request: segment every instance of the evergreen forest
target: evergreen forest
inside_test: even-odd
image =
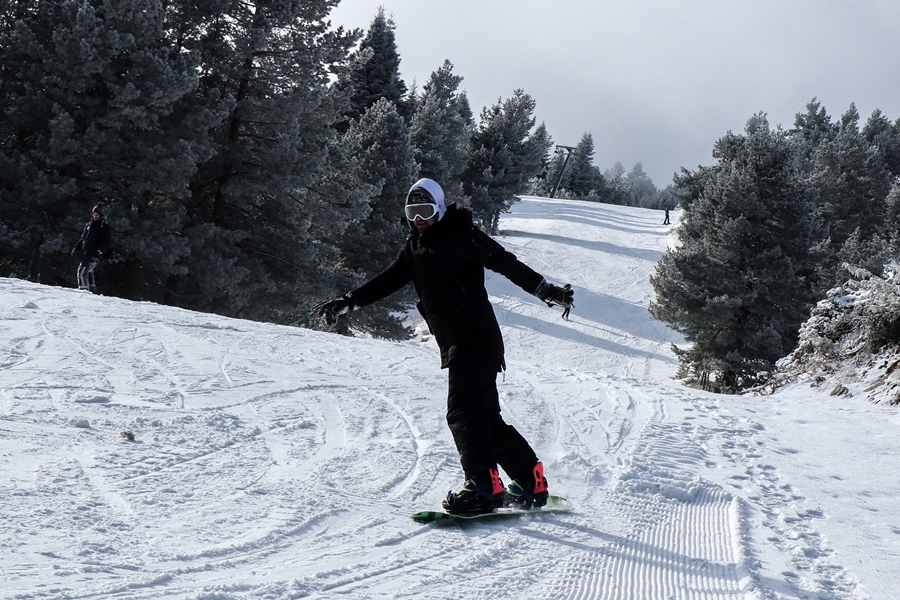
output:
[[[842,296],[850,303],[855,296],[838,288],[863,273],[874,281],[888,281],[871,300],[875,317],[861,316],[856,326],[846,318],[832,340],[836,357],[844,336],[862,335],[878,340],[879,347],[900,343],[900,315],[896,301],[897,291],[881,293],[899,283],[894,276],[900,253],[900,120],[892,122],[877,109],[861,126],[859,113],[853,104],[839,119],[832,118],[815,98],[787,131],[770,125],[764,112],[751,116],[741,134],[729,132],[715,143],[713,165],[683,171],[675,179],[675,189],[683,212],[677,232],[679,244],[664,255],[651,279],[657,298],[650,306],[651,314],[683,333],[690,346],[675,349],[683,379],[706,389],[732,393],[765,384],[776,369],[776,362],[797,348],[801,328],[819,301]],[[870,343],[866,352],[878,352]]]
[[[535,99],[519,88],[475,113],[450,60],[440,63],[421,86],[403,82],[393,20],[380,8],[365,31],[332,26],[328,16],[339,0],[284,1],[86,0],[0,1],[0,274],[52,285],[73,287],[77,262],[70,254],[95,205],[103,204],[114,241],[97,270],[99,293],[241,318],[319,328],[308,316],[314,303],[342,295],[390,263],[409,230],[401,209],[408,189],[419,177],[431,177],[444,187],[447,201],[470,209],[482,230],[496,235],[500,218],[523,193],[662,209],[682,207],[677,246],[666,253],[651,281],[657,294],[650,313],[682,333],[691,345],[676,349],[683,379],[708,389],[731,393],[762,384],[797,345],[799,330],[817,302],[859,268],[878,276],[900,253],[900,124],[876,110],[863,124],[854,105],[835,119],[813,98],[789,130],[770,126],[764,113],[752,115],[741,133],[729,132],[713,145],[714,164],[683,171],[664,189],[658,189],[638,162],[629,172],[619,163],[602,172],[594,163],[595,141],[587,131],[574,147],[556,146],[544,124],[537,121]],[[413,300],[408,290],[340,321],[338,330],[400,340],[412,334],[400,318]],[[900,333],[900,316],[894,316],[883,331]]]
[[[402,208],[408,188],[420,177],[434,178],[446,189],[446,200],[471,209],[479,226],[495,232],[499,217],[546,170],[553,141],[535,117],[536,101],[521,89],[482,110],[477,120],[451,62],[445,60],[418,89],[403,82],[393,20],[380,8],[366,31],[333,27],[328,18],[336,0],[223,2],[188,2],[179,0],[25,0],[0,3],[0,273],[46,284],[73,286],[77,261],[69,255],[97,203],[104,205],[113,240],[96,273],[100,293],[242,318],[311,326],[308,315],[315,302],[341,295],[391,262],[408,231]],[[401,339],[411,334],[397,317],[409,299],[401,295],[352,316],[342,329]]]

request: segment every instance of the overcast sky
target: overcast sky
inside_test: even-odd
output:
[[[596,146],[595,163],[603,170],[620,160],[628,171],[639,160],[659,188],[669,184],[675,171],[711,163],[712,144],[729,130],[741,132],[747,119],[757,111],[767,112],[771,124],[788,127],[814,96],[835,119],[855,101],[863,123],[877,107],[893,121],[900,117],[900,0],[616,0],[514,0],[342,0],[331,16],[332,24],[367,29],[380,4],[395,21],[402,76],[408,85],[415,79],[421,85],[446,58],[453,63],[475,113],[521,87],[537,101],[536,119],[545,122],[555,143],[575,146],[585,131],[592,132]]]

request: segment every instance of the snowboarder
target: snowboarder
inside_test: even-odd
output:
[[[110,239],[110,230],[103,205],[99,203],[92,210],[92,220],[87,223],[78,242],[71,252],[72,257],[79,255],[81,259],[77,271],[77,280],[79,289],[86,290],[96,293],[94,271],[101,258],[107,250]]]
[[[342,297],[316,306],[312,314],[333,325],[339,316],[388,296],[412,281],[420,300],[417,306],[440,348],[441,368],[448,368],[448,392],[447,421],[458,450],[466,480],[460,492],[449,492],[442,506],[454,514],[480,514],[490,512],[508,500],[528,507],[544,505],[549,494],[542,464],[524,437],[501,417],[496,377],[505,367],[503,338],[484,284],[484,268],[500,274],[543,301],[560,305],[571,304],[575,292],[551,284],[474,225],[471,212],[454,204],[446,207],[442,188],[432,179],[421,179],[413,185],[407,196],[405,210],[411,232],[394,261],[376,276]],[[512,480],[505,490],[498,473],[498,463]]]
[[[666,205],[665,208],[665,212],[664,223],[662,224],[670,224],[670,209],[668,205]]]

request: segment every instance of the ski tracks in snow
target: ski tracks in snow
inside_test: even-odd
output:
[[[527,526],[524,531],[537,545],[565,547],[567,559],[538,567],[544,572],[539,585],[547,590],[547,597],[579,599],[683,598],[730,599],[746,598],[756,587],[747,563],[741,500],[696,476],[706,459],[703,451],[679,429],[680,410],[673,413],[665,404],[625,381],[611,378],[594,379],[583,374],[571,374],[562,382],[560,394],[551,399],[558,432],[552,446],[570,449],[547,464],[548,477],[561,470],[569,486],[580,479],[584,486],[567,492],[580,510],[557,527]],[[579,394],[576,380],[585,384]],[[590,470],[602,464],[599,474]],[[544,384],[534,387],[547,390]]]
[[[713,468],[730,473],[728,487],[743,499],[745,506],[745,533],[749,538],[752,528],[756,539],[763,538],[779,551],[778,556],[758,556],[755,550],[749,548],[750,564],[759,568],[761,559],[772,563],[768,570],[774,570],[781,562],[780,573],[786,583],[782,584],[767,579],[765,587],[774,593],[789,594],[802,598],[867,598],[856,578],[838,563],[826,539],[818,530],[816,523],[826,517],[821,508],[811,504],[788,482],[783,480],[778,467],[765,461],[760,448],[772,445],[765,428],[753,418],[753,414],[732,414],[725,405],[727,400],[711,397],[694,398],[692,402],[697,411],[708,413],[708,425],[694,431],[697,441],[712,454],[725,460]],[[782,447],[775,452],[788,457],[794,452],[790,447]]]
[[[462,476],[445,420],[446,380],[432,344],[395,344],[240,321],[1,280],[11,304],[0,309],[6,342],[0,350],[0,442],[0,523],[13,523],[0,531],[0,597],[26,600],[123,597],[234,600],[241,598],[480,598],[778,600],[856,599],[865,597],[817,527],[826,515],[803,496],[759,448],[774,443],[751,414],[731,411],[725,399],[666,383],[668,333],[642,316],[656,239],[631,209],[536,201],[520,203],[517,241],[539,271],[551,264],[581,275],[572,324],[518,291],[501,294],[500,318],[508,340],[510,369],[499,385],[504,416],[530,440],[545,464],[551,491],[571,498],[575,513],[530,516],[458,527],[420,526],[408,519],[413,510],[436,507],[448,489],[457,487]],[[567,230],[529,235],[529,222],[567,221]],[[647,248],[632,248],[626,237],[642,237]],[[574,244],[598,254],[566,253]],[[119,436],[124,429],[137,435],[133,443]],[[610,236],[595,240],[599,225]],[[604,286],[624,290],[617,299]]]
[[[517,425],[538,417],[555,424],[553,438],[539,442],[554,453],[545,459],[549,479],[560,474],[578,511],[553,523],[523,524],[521,531],[549,555],[567,555],[567,560],[540,565],[540,586],[548,589],[548,597],[580,599],[682,598],[711,600],[781,598],[865,598],[857,580],[838,564],[815,523],[825,516],[780,480],[778,468],[764,462],[757,449],[764,444],[765,429],[746,415],[735,416],[728,411],[727,400],[667,384],[651,385],[613,376],[596,378],[583,373],[562,373],[558,382],[559,395],[543,396],[537,391],[550,389],[547,373],[528,372],[508,395],[504,405]],[[769,577],[774,565],[762,565],[758,542],[765,537],[786,559],[780,582]],[[522,415],[523,405],[543,406]]]

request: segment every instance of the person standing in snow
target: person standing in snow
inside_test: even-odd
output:
[[[564,308],[562,315],[562,319],[566,321],[570,321],[569,317],[570,311],[574,304],[570,302],[563,304]],[[571,290],[571,285],[567,283],[563,287],[564,292]],[[553,305],[551,302],[550,306],[552,307]]]
[[[665,212],[664,223],[662,224],[670,224],[670,209],[668,205],[666,205],[665,208]]]
[[[333,325],[339,316],[382,299],[412,282],[420,300],[417,305],[440,349],[441,368],[448,368],[448,394],[447,421],[459,453],[466,480],[460,492],[449,492],[442,504],[447,511],[456,514],[478,514],[490,512],[508,500],[530,507],[545,505],[549,494],[542,464],[524,437],[501,417],[496,377],[505,367],[503,338],[484,284],[485,267],[500,274],[543,301],[562,305],[571,304],[574,292],[551,284],[474,225],[471,212],[454,205],[446,206],[441,186],[431,179],[421,179],[413,185],[407,196],[405,210],[411,231],[397,257],[385,270],[343,297],[316,305],[312,314]],[[499,475],[498,463],[512,480],[505,490]]]
[[[79,289],[86,290],[96,293],[94,271],[100,260],[108,248],[110,239],[110,229],[103,205],[98,203],[92,210],[92,220],[87,223],[78,242],[71,252],[72,257],[79,255],[81,259],[77,271],[77,280]]]

